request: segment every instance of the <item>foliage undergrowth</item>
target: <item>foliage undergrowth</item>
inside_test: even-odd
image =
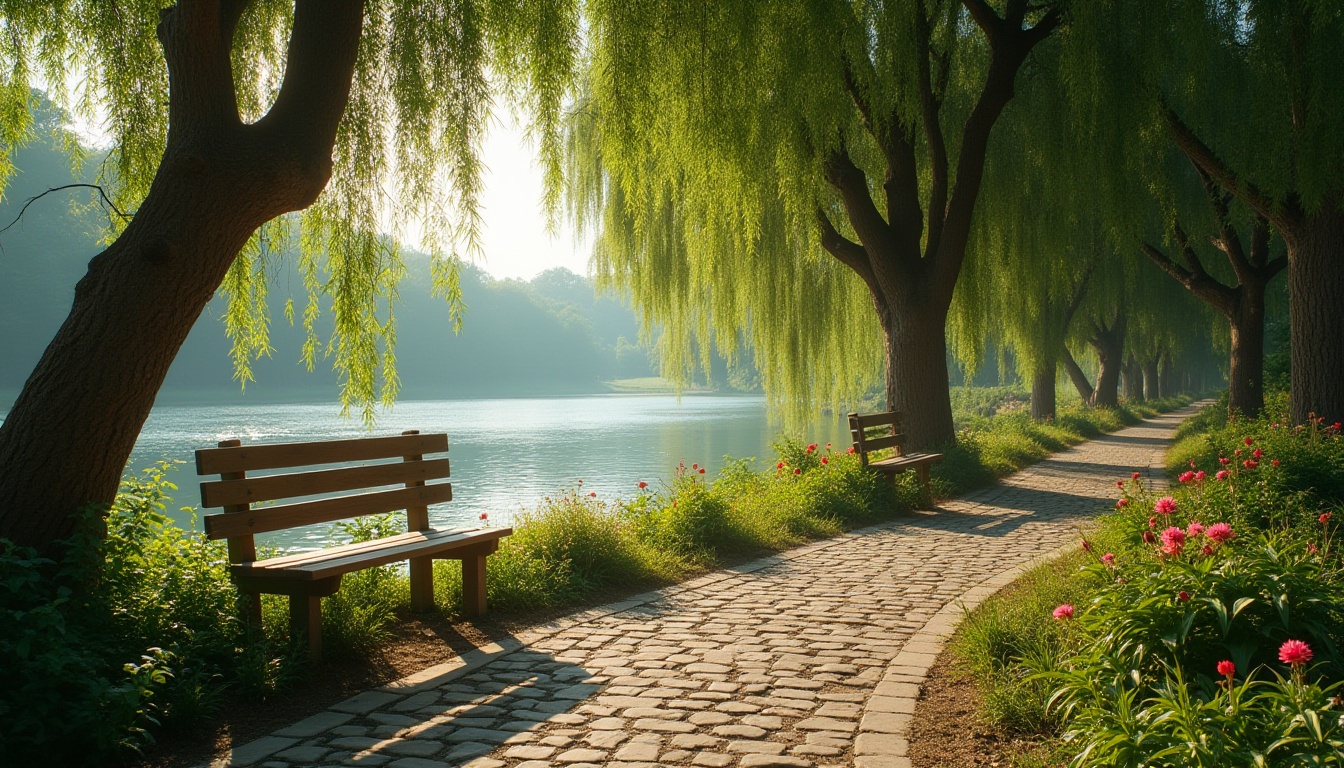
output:
[[[1160,492],[1133,478],[1119,478],[1117,509],[1097,521],[1080,550],[1037,568],[969,616],[953,647],[959,664],[981,691],[985,718],[1000,729],[1048,736],[1041,749],[1054,763],[1075,766],[1254,766],[1344,764],[1344,720],[1338,711],[1342,663],[1338,643],[1344,628],[1344,576],[1335,530],[1344,492],[1344,441],[1336,424],[1289,425],[1284,397],[1274,396],[1260,419],[1226,418],[1226,402],[1215,404],[1185,425],[1169,455],[1174,487]],[[1018,761],[1023,766],[1043,764],[1039,755]]]
[[[97,764],[134,755],[153,742],[152,734],[200,727],[228,700],[265,698],[282,691],[308,672],[302,644],[289,644],[286,598],[263,595],[261,628],[241,623],[224,545],[175,527],[164,512],[172,486],[166,464],[125,480],[108,520],[105,540],[91,533],[74,538],[59,564],[8,544],[0,553],[0,660],[14,682],[0,689],[0,754],[34,764]],[[581,482],[520,515],[489,564],[488,597],[493,610],[523,612],[581,604],[618,590],[671,583],[706,569],[893,518],[916,502],[919,490],[910,472],[889,483],[845,450],[781,437],[772,464],[756,471],[748,460],[732,461],[714,477],[697,464],[681,465],[662,487],[642,486],[632,498],[607,500],[583,489]],[[949,496],[983,485],[1065,447],[1154,413],[1151,407],[1110,410],[1065,408],[1053,423],[1034,424],[1013,390],[960,396],[974,407],[958,416],[959,438],[933,473],[934,496]],[[409,613],[409,584],[403,569],[393,564],[345,576],[340,590],[323,603],[323,636],[328,657],[362,658],[388,640],[397,621]],[[339,523],[332,531],[333,542],[361,541],[395,534],[404,521],[398,514]],[[435,599],[452,614],[461,606],[461,572],[455,563],[435,562]]]

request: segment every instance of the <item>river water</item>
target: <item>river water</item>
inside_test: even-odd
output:
[[[449,434],[454,501],[430,508],[435,526],[473,525],[486,512],[492,524],[507,524],[518,511],[534,507],[546,496],[560,494],[583,479],[583,490],[607,499],[635,496],[640,480],[656,488],[671,478],[679,461],[706,466],[711,477],[725,464],[725,457],[757,459],[757,467],[772,459],[770,444],[781,430],[769,420],[762,396],[702,395],[614,395],[521,399],[490,399],[400,402],[381,417],[371,434],[357,419],[342,419],[335,404],[156,407],[146,424],[130,461],[135,471],[167,458],[188,462],[170,476],[179,487],[171,513],[186,527],[193,515],[176,507],[199,505],[199,480],[194,471],[193,451],[233,437],[249,442],[282,442],[396,434],[408,429]],[[289,548],[321,547],[329,541],[329,524],[259,537],[264,542]],[[821,418],[799,435],[810,441],[847,445],[849,436],[840,416]]]

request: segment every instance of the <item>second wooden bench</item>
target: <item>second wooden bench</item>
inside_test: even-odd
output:
[[[921,504],[932,504],[930,485],[930,467],[945,458],[942,453],[904,453],[905,436],[901,429],[901,413],[894,411],[880,413],[866,414],[849,413],[848,418],[855,452],[859,455],[863,465],[884,473],[894,480],[895,475],[914,468],[920,486]],[[894,456],[870,462],[869,453],[884,449],[894,449]]]
[[[312,657],[321,658],[321,598],[337,592],[344,574],[408,560],[412,609],[420,612],[433,609],[432,560],[453,559],[462,561],[463,609],[470,616],[486,611],[486,559],[511,528],[458,528],[439,530],[430,526],[428,506],[452,500],[451,483],[433,481],[449,477],[449,459],[424,456],[448,451],[447,434],[423,434],[413,431],[397,436],[294,443],[241,445],[239,440],[222,441],[217,448],[196,450],[197,473],[221,477],[201,484],[202,508],[219,507],[224,511],[203,517],[207,537],[227,540],[231,575],[246,601],[247,619],[260,623],[259,593],[289,595],[291,636],[306,635]],[[258,560],[254,536],[258,534],[400,510],[406,511],[407,532],[396,536]],[[249,472],[386,459],[397,461],[248,477]],[[355,490],[352,494],[298,500],[294,499]],[[283,504],[252,505],[286,499]]]

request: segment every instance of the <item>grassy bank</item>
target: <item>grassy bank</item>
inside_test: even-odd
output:
[[[0,664],[23,684],[0,689],[0,753],[37,762],[94,763],[150,746],[154,733],[193,728],[230,703],[282,694],[311,671],[300,650],[289,643],[284,599],[266,596],[260,633],[238,623],[224,546],[174,527],[164,513],[173,489],[164,467],[126,481],[108,522],[107,539],[75,539],[61,564],[8,545],[0,553]],[[903,476],[894,485],[862,467],[846,448],[782,438],[765,470],[737,460],[713,477],[696,464],[678,466],[667,483],[633,489],[626,499],[601,499],[578,483],[522,515],[490,564],[489,595],[493,610],[518,615],[588,603],[620,591],[674,583],[704,570],[891,518],[906,510],[917,496],[913,478]],[[1114,410],[1065,408],[1054,423],[1035,425],[1011,391],[960,395],[975,405],[958,412],[959,438],[933,473],[935,495],[948,496],[982,485],[1065,447],[1156,413],[1154,405]],[[401,569],[391,566],[351,574],[324,604],[324,636],[330,657],[360,658],[386,641],[393,626],[409,612],[409,588]],[[454,563],[435,563],[436,598],[450,616],[461,603],[460,572]],[[394,533],[393,517],[375,517],[338,525],[333,540],[359,540]]]
[[[1159,492],[1131,478],[1117,478],[1117,510],[1099,520],[1076,551],[1034,570],[969,616],[951,646],[962,671],[976,682],[985,721],[1006,734],[1038,736],[1039,748],[1016,757],[1017,766],[1188,766],[1339,765],[1344,758],[1344,722],[1336,710],[1343,666],[1337,646],[1344,631],[1344,565],[1339,553],[1336,526],[1344,499],[1344,442],[1337,425],[1291,425],[1286,416],[1286,399],[1278,396],[1261,419],[1228,421],[1224,401],[1184,424],[1169,455],[1172,488]]]

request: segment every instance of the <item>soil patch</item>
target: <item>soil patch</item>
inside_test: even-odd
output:
[[[952,653],[945,649],[930,670],[924,683],[916,707],[909,736],[909,753],[913,768],[965,768],[969,766],[992,768],[1006,768],[1012,764],[1012,758],[1040,743],[1038,739],[1002,733],[985,722],[980,713],[978,693],[973,682],[955,669]]]

